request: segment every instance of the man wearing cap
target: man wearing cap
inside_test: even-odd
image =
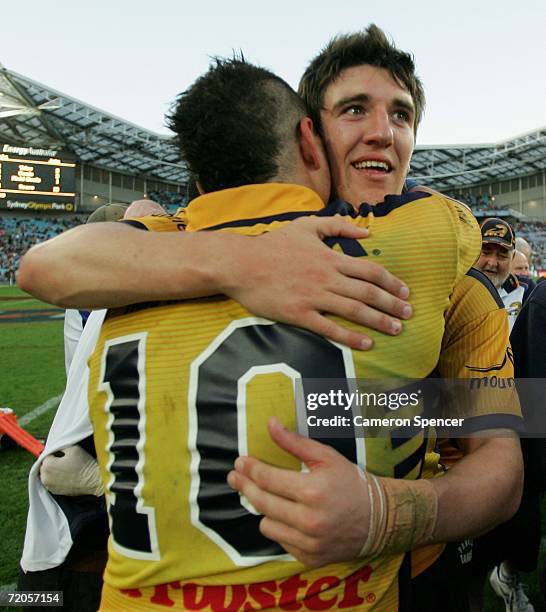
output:
[[[499,293],[508,313],[509,325],[511,330],[523,303],[524,287],[520,285],[518,279],[510,272],[512,260],[515,252],[515,235],[513,229],[507,221],[499,218],[488,218],[481,224],[482,242],[481,254],[476,264],[477,268],[487,275]]]

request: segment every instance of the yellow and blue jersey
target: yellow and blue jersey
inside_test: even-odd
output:
[[[274,413],[288,428],[297,428],[293,381],[303,378],[423,380],[442,364],[446,377],[466,366],[449,350],[465,340],[456,331],[445,341],[446,320],[460,315],[451,313],[450,298],[480,252],[481,236],[477,224],[465,206],[434,194],[416,193],[389,197],[383,203],[353,212],[340,202],[324,208],[318,197],[305,187],[273,184],[242,187],[201,196],[175,218],[159,216],[136,221],[151,230],[217,230],[253,236],[274,230],[301,216],[345,214],[350,222],[371,231],[364,240],[335,239],[329,245],[356,257],[365,257],[382,264],[409,285],[414,313],[399,337],[388,337],[366,328],[376,345],[371,352],[352,351],[307,331],[253,316],[235,301],[224,296],[122,308],[110,312],[90,362],[89,400],[98,458],[108,500],[111,528],[103,601],[104,609],[194,609],[219,610],[296,609],[396,610],[398,606],[400,570],[404,555],[356,560],[309,570],[258,531],[261,518],[246,500],[227,486],[226,478],[237,456],[246,453],[278,466],[300,471],[301,465],[271,442],[265,426]],[[418,479],[423,470],[426,446],[424,431],[408,439],[385,438],[340,440],[361,466],[383,476]],[[489,302],[489,312],[499,310]]]

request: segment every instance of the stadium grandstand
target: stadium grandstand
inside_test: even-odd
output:
[[[536,275],[546,275],[546,127],[534,131],[494,144],[478,144],[431,146],[418,146],[413,156],[410,174],[418,182],[432,187],[468,204],[479,221],[488,217],[504,217],[514,228],[517,235],[526,238],[533,246],[533,268]]]
[[[188,202],[187,173],[170,138],[142,128],[7,69],[0,64],[0,282],[13,282],[20,256],[32,245],[80,223],[95,209],[108,202],[129,202],[146,197],[159,201],[170,212]]]
[[[0,282],[13,282],[20,257],[30,246],[82,222],[96,207],[109,202],[128,202],[145,197],[156,200],[170,212],[188,203],[190,187],[186,170],[177,150],[169,137],[152,132],[96,108],[10,70],[0,65]],[[418,146],[413,156],[410,175],[417,181],[468,203],[478,218],[495,216],[507,218],[515,227],[518,234],[528,239],[535,248],[534,268],[538,275],[546,272],[546,127],[498,143],[458,145]]]

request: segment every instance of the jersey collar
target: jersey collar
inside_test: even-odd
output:
[[[324,209],[324,204],[318,195],[309,188],[294,184],[268,183],[266,184],[250,185],[213,192],[200,196],[192,201],[184,210],[185,214],[186,230],[193,231],[208,229],[220,229],[235,224],[239,225],[247,219],[251,225],[261,222],[268,223],[277,220],[284,220],[289,216],[309,214]]]

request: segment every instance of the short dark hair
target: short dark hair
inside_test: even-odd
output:
[[[190,171],[206,192],[250,184],[269,182],[281,178],[286,170],[293,172],[299,120],[306,116],[305,107],[297,93],[284,81],[268,70],[246,62],[242,56],[229,59],[214,58],[207,72],[195,81],[190,88],[179,95],[167,117],[167,126],[175,132],[175,140]]]
[[[422,83],[415,73],[415,65],[411,55],[396,48],[381,29],[372,23],[366,30],[334,37],[318,55],[310,63],[301,78],[298,91],[305,103],[309,114],[317,129],[321,130],[321,121],[320,112],[323,107],[325,92],[329,85],[339,77],[342,71],[359,65],[371,65],[387,70],[395,80],[409,91],[415,106],[415,116],[414,131],[416,131],[424,110],[425,98]]]

